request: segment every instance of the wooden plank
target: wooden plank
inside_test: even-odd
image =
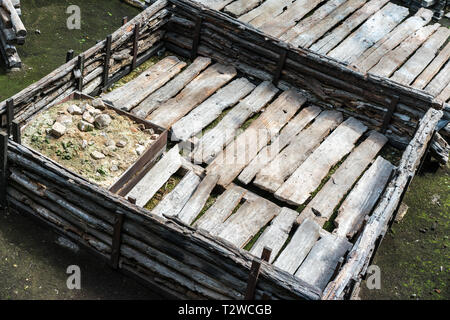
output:
[[[324,34],[365,4],[367,0],[348,0],[327,16],[325,18],[318,22],[308,30],[299,35],[298,37],[289,42],[295,46],[309,48],[312,44],[322,37]]]
[[[142,73],[136,78],[123,86],[110,92],[102,96],[103,100],[111,102],[116,107],[128,111],[130,110],[141,102],[149,95],[161,87],[182,70],[186,65],[186,63],[173,56],[169,56],[152,66]]]
[[[296,0],[292,5],[288,6],[286,10],[279,15],[273,19],[269,19],[264,22],[259,29],[264,32],[275,37],[278,37],[294,26],[299,21],[307,14],[312,10],[324,0]]]
[[[281,14],[284,8],[292,4],[296,0],[267,0],[259,6],[247,13],[238,18],[243,22],[249,23],[257,28],[261,27],[265,22]]]
[[[345,239],[329,234],[322,234],[321,238],[314,246],[308,256],[295,274],[299,278],[309,284],[316,286],[322,290],[324,290],[334,273],[339,261],[352,246],[352,244]]]
[[[447,85],[442,91],[436,98],[438,100],[442,102],[447,102],[450,98],[450,83],[447,84]]]
[[[195,0],[195,1],[200,3],[205,6],[212,9],[220,11],[221,10],[226,6],[232,2],[234,0]]]
[[[235,107],[213,128],[204,135],[199,141],[192,155],[193,158],[196,163],[209,163],[221,152],[222,148],[230,142],[235,136],[240,126],[250,117],[261,110],[263,108],[271,101],[278,91],[278,90],[271,82],[263,82],[248,96]]]
[[[276,260],[274,266],[292,274],[294,274],[307,256],[320,236],[321,227],[316,222],[311,219],[305,219],[294,234],[292,238]]]
[[[193,224],[192,223],[201,211],[205,205],[212,191],[216,185],[219,178],[218,176],[211,175],[207,175],[198,186],[195,192],[183,208],[178,214],[178,218],[182,221],[189,225]]]
[[[164,86],[152,94],[150,95],[135,108],[130,112],[144,119],[152,112],[168,100],[177,94],[189,83],[194,79],[205,69],[211,64],[211,58],[199,57],[184,70],[172,80]]]
[[[231,185],[216,201],[205,213],[202,217],[201,217],[194,223],[194,227],[201,229],[208,232],[213,232],[220,225],[229,217],[245,195],[247,191],[244,189],[236,185]]]
[[[276,216],[280,213],[281,208],[263,198],[260,198],[254,201],[247,201],[237,210],[238,211],[226,220],[217,236],[227,241],[240,248],[242,248],[267,224]]]
[[[233,16],[238,17],[248,12],[256,7],[262,2],[265,0],[236,0],[224,8],[224,12],[225,12]]]
[[[358,179],[363,173],[386,143],[388,140],[385,136],[373,130],[367,139],[364,140],[348,157],[337,170],[330,179],[301,213],[297,222],[300,223],[304,219],[310,217],[315,218],[321,226],[332,216],[335,209],[350,190]]]
[[[310,16],[305,18],[301,20],[293,27],[288,30],[283,34],[278,37],[282,40],[289,42],[294,39],[307,30],[323,19],[327,16],[343,3],[348,0],[329,0],[314,11]]]
[[[213,94],[220,88],[231,80],[236,76],[237,72],[234,67],[218,64],[214,64],[202,73],[191,82],[175,97],[162,104],[160,107],[147,117],[148,120],[162,127],[169,129],[173,124],[184,116],[194,108],[204,101]]]
[[[419,89],[423,89],[433,78],[439,71],[442,67],[450,58],[450,41],[439,53],[438,55],[426,68],[417,78],[413,83],[412,86]]]
[[[132,197],[136,199],[136,206],[144,207],[148,202],[164,184],[181,166],[181,161],[179,153],[179,146],[177,145],[167,152],[160,161],[155,164],[152,168],[132,190],[127,194],[126,198]]]
[[[334,48],[350,34],[353,30],[359,26],[371,16],[381,9],[380,8],[386,4],[390,0],[371,0],[345,20],[342,24],[337,27],[328,34],[311,46],[310,49],[314,51],[322,54],[326,54]]]
[[[156,215],[163,217],[164,216],[175,216],[181,211],[193,194],[200,182],[200,177],[196,175],[193,171],[189,171],[170,193],[165,196],[151,212]]]
[[[269,262],[273,263],[279,252],[288,238],[289,234],[298,215],[298,212],[295,211],[288,208],[282,208],[278,216],[273,219],[271,223],[266,229],[263,233],[258,239],[253,246],[250,251],[253,254],[257,257],[261,257],[264,248],[267,247],[271,249],[272,253]]]
[[[305,130],[300,132],[286,148],[280,153],[266,166],[257,174],[254,183],[258,187],[270,192],[276,192],[285,181],[309,156],[332,131],[343,121],[343,117],[342,113],[335,111],[324,111],[317,117],[310,127]]]
[[[304,203],[309,197],[319,186],[321,182],[326,176],[331,168],[335,165],[354,148],[354,144],[367,129],[365,125],[354,118],[349,118],[336,129],[297,169],[277,191],[274,196],[282,200],[286,201],[291,204],[300,205]]]
[[[334,232],[337,236],[352,238],[358,231],[361,227],[365,217],[369,215],[383,192],[385,187],[389,180],[394,167],[391,163],[380,156],[363,176],[345,200],[339,210],[338,215],[335,221],[336,228]]]
[[[391,79],[405,85],[411,84],[418,75],[428,66],[431,61],[435,58],[438,51],[444,44],[448,38],[450,34],[450,30],[445,27],[440,27],[414,54],[402,67],[395,72]]]
[[[280,130],[297,112],[303,105],[306,101],[305,97],[295,90],[291,89],[282,93],[249,127],[222,151],[222,152],[207,168],[208,173],[216,174],[220,176],[218,184],[224,186],[229,185],[258,153]]]
[[[435,24],[433,25],[425,26],[417,31],[407,39],[403,42],[396,48],[384,56],[369,72],[379,76],[390,77],[419,47],[439,28],[439,24]]]
[[[387,34],[407,16],[409,12],[407,8],[396,5],[392,3],[388,3],[383,9],[379,11],[369,19],[360,27],[348,37],[338,46],[329,53],[329,56],[346,63],[351,63],[357,59],[364,51],[368,49]]]
[[[282,149],[286,147],[296,136],[303,129],[320,114],[321,110],[319,107],[313,106],[304,109],[293,119],[285,126],[278,137],[270,143],[271,144],[263,148],[258,154],[241,173],[238,178],[242,183],[247,184],[255,177],[257,173],[274,159]]]
[[[449,78],[450,70],[450,59],[446,64],[430,83],[425,87],[425,91],[429,93],[434,96],[438,96],[450,82],[450,76]]]
[[[223,111],[228,108],[233,106],[250,93],[256,86],[243,77],[235,80],[220,90],[176,123],[172,126],[172,140],[177,141],[181,140],[185,141],[199,132],[220,116]]]

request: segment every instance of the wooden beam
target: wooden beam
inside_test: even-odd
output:
[[[261,260],[257,259],[253,260],[252,265],[250,271],[249,280],[247,284],[247,287],[245,296],[245,300],[254,300],[256,288],[261,266]],[[272,252],[270,248],[266,247],[264,247],[261,258],[263,262],[264,261],[268,262],[270,259],[271,252]]]

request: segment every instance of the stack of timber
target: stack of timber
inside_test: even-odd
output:
[[[439,20],[444,16],[445,12],[446,5],[449,4],[448,0],[403,0],[404,3],[411,8],[411,9],[414,13],[422,7],[428,8],[434,11],[434,18],[435,20]]]
[[[3,60],[7,69],[21,68],[22,64],[19,56],[17,52],[16,45],[24,45],[27,31],[23,23],[20,18],[21,14],[20,4],[20,0],[0,0],[0,49]]]

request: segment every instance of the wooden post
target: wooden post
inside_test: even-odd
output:
[[[133,204],[136,204],[136,200],[137,202],[136,198],[129,196],[128,199],[129,202]]]
[[[117,269],[119,264],[120,252],[121,243],[122,237],[122,231],[124,219],[124,215],[125,216],[123,212],[117,211],[116,213],[116,217],[114,227],[113,237],[112,241],[111,264],[112,268]]]
[[[139,39],[140,25],[138,24],[136,24],[134,30],[134,34],[133,53],[133,58],[132,63],[131,70],[134,70],[136,67],[137,56],[138,50],[138,43]]]
[[[111,53],[112,35],[108,35],[106,39],[106,46],[105,51],[106,49],[105,56],[104,66],[103,75],[103,89],[106,89],[108,86],[110,61]]]
[[[389,105],[388,106],[388,110],[385,115],[381,131],[384,135],[385,134],[388,128],[390,123],[391,123],[392,117],[394,113],[395,112],[399,101],[399,97],[398,96],[394,96],[390,101]]]
[[[252,262],[252,265],[250,271],[249,278],[245,295],[245,300],[254,300],[256,288],[257,283],[260,271],[261,264],[261,260],[267,262],[271,259],[270,258],[272,251],[269,247],[264,247],[261,258],[261,259],[262,260],[256,259]]]
[[[72,50],[68,50],[66,56],[66,63],[73,59],[74,55],[74,50],[70,49]]]
[[[7,131],[8,137],[11,135],[12,131],[12,124],[14,117],[14,103],[13,99],[9,99],[6,103],[7,110],[6,116],[7,114]]]
[[[83,81],[84,63],[85,57],[83,54],[78,56],[78,62],[77,64],[79,72],[80,70],[80,75],[78,79],[78,81],[77,88],[79,92],[82,92],[83,86]]]
[[[0,188],[0,205],[4,210],[7,206],[7,195],[6,197],[7,189],[7,154],[8,140],[8,136],[5,132],[0,132]]]
[[[280,55],[277,67],[273,80],[273,84],[276,86],[278,86],[279,81],[281,77],[282,71],[284,68],[286,62],[287,56],[287,51],[286,49],[282,49],[280,53]]]
[[[203,20],[201,16],[197,16],[196,18],[194,35],[192,48],[191,53],[191,59],[193,60],[197,57],[200,40],[201,34],[201,28],[202,22]]]
[[[13,120],[12,123],[12,129],[13,141],[19,144],[21,144],[21,126],[19,121],[15,120]]]

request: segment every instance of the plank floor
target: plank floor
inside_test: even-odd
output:
[[[415,15],[411,15],[407,8],[393,3],[387,0],[230,0],[194,0],[215,10],[219,10],[272,36],[288,42],[295,46],[305,48],[335,58],[364,73],[371,73],[389,78],[403,84],[422,89],[445,102],[450,102],[448,69],[444,68],[450,58],[448,40],[450,36],[450,30],[437,24],[432,24],[433,11],[424,8],[420,9]]]

